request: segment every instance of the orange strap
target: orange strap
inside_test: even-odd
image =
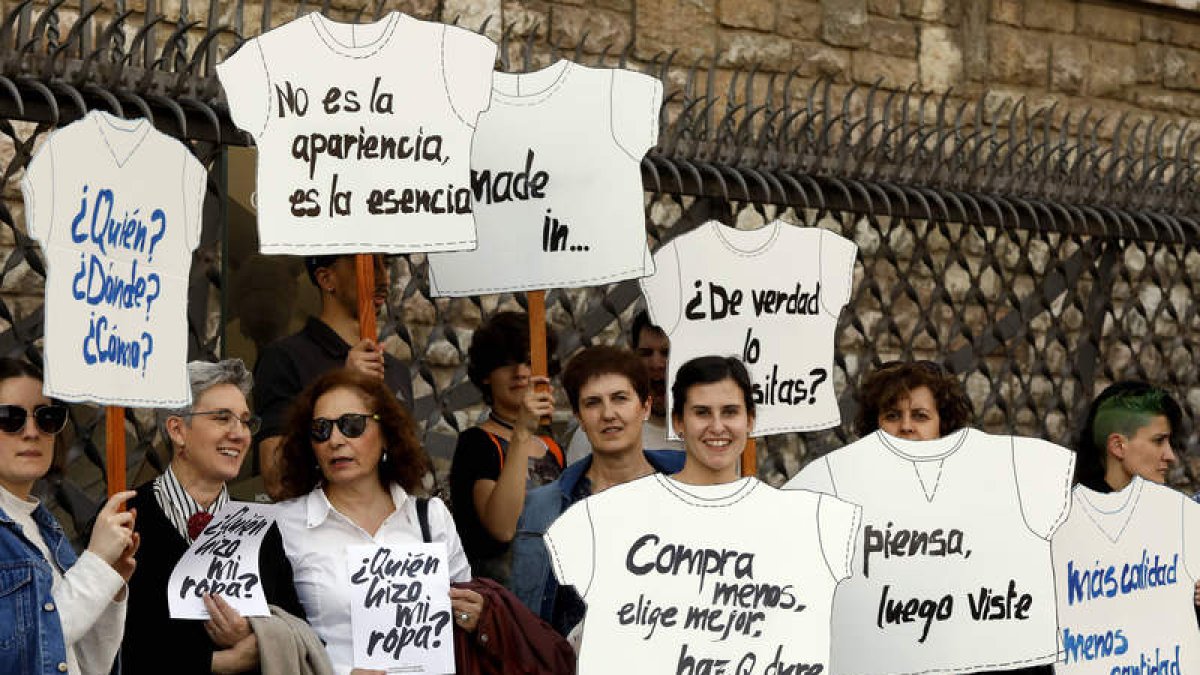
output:
[[[548,436],[536,436],[545,443],[550,453],[554,456],[560,469],[565,467],[565,459],[562,451],[560,447],[553,439]],[[492,441],[496,449],[499,458],[500,468],[502,469],[504,464],[505,456],[499,437],[491,432],[484,430]]]

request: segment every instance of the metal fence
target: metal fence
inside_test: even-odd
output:
[[[713,218],[734,227],[752,227],[779,216],[800,226],[830,228],[859,244],[853,297],[840,317],[834,374],[844,421],[854,418],[856,385],[871,366],[895,358],[933,358],[963,378],[983,429],[1038,436],[1066,444],[1092,395],[1115,378],[1136,377],[1162,384],[1181,398],[1190,424],[1200,406],[1192,343],[1200,269],[1196,150],[1200,136],[1186,124],[1150,118],[1100,119],[1086,110],[1031,109],[1027,103],[988,96],[973,100],[804,81],[794,73],[718,71],[708,63],[682,64],[671,54],[635,63],[630,46],[579,45],[562,51],[531,29],[521,36],[500,26],[502,70],[527,71],[557,58],[651,73],[667,84],[658,144],[643,161],[648,235],[658,244]],[[316,8],[344,21],[380,17],[384,3],[370,3],[349,16],[303,4],[284,15],[266,0],[252,18],[248,7],[210,2],[196,21],[186,0],[175,17],[163,17],[155,0],[146,0],[144,13],[62,0],[40,9],[21,2],[0,23],[0,128],[13,148],[3,168],[7,192],[0,216],[13,247],[0,272],[0,348],[40,359],[42,255],[26,235],[14,184],[40,136],[97,108],[152,119],[160,129],[187,142],[210,170],[204,232],[192,269],[189,312],[191,358],[213,358],[224,351],[229,307],[227,146],[249,143],[231,124],[213,68],[241,39]],[[391,258],[393,286],[381,332],[388,348],[410,359],[417,398],[415,412],[436,465],[446,469],[457,431],[471,425],[481,400],[465,376],[470,333],[490,312],[524,303],[521,293],[459,299],[430,299],[424,255]],[[586,344],[622,342],[641,300],[635,282],[547,293],[548,318],[559,339],[560,360]],[[67,469],[49,480],[44,491],[65,523],[84,523],[103,493],[102,409],[75,405]],[[808,460],[853,439],[848,423],[827,432],[773,436],[759,446],[759,476],[778,484]],[[129,411],[129,473],[143,477],[162,469],[164,457],[146,411]],[[1174,481],[1193,485],[1197,433],[1188,427],[1186,460]],[[439,4],[429,18],[451,22]]]

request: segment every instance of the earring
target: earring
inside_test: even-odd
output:
[[[382,450],[380,463],[386,463],[388,460],[388,452],[386,448]]]

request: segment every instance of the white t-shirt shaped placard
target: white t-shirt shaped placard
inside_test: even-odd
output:
[[[496,45],[485,37],[460,28],[418,20],[394,11],[373,24],[341,24],[312,12],[245,43],[217,68],[236,125],[254,136],[258,148],[257,201],[260,248],[263,253],[320,254],[371,252],[394,253],[470,249],[476,245],[470,190],[470,146],[478,113],[488,107]]]
[[[757,411],[752,436],[822,429],[839,425],[840,416],[832,379],[835,330],[839,313],[850,297],[857,248],[854,243],[822,228],[799,228],[777,220],[755,230],[736,230],[711,221],[665,244],[654,255],[656,273],[640,281],[651,318],[672,338],[668,370],[667,409],[671,409],[671,383],[679,366],[696,357],[707,355],[739,355],[750,372]],[[671,427],[671,438],[678,438]]]
[[[49,396],[104,405],[147,407],[176,407],[192,402],[186,371],[187,341],[187,288],[191,257],[200,237],[207,171],[184,145],[154,129],[146,119],[125,120],[94,111],[83,118],[51,134],[28,165],[22,184],[28,233],[41,244],[47,260],[45,340],[46,365],[44,391]]]
[[[1136,477],[1124,490],[1104,495],[1079,485],[1074,488],[1071,515],[1053,538],[1061,632],[1065,657],[1055,672],[1074,675],[1124,673],[1190,674],[1200,672],[1200,633],[1197,629],[1192,593],[1200,563],[1200,505],[1175,490]]]
[[[472,150],[473,192],[479,246],[475,251],[430,255],[430,286],[434,295],[450,296],[598,285],[652,274],[653,263],[646,245],[643,187],[639,165],[644,154],[656,142],[663,85],[655,78],[626,70],[589,68],[561,59],[543,70],[524,74],[495,73],[491,106],[480,118]]]
[[[831,607],[835,586],[848,575],[860,509],[835,497],[802,491],[780,491],[751,478],[714,486],[692,486],[656,474],[608,489],[571,506],[544,534],[554,571],[561,583],[573,585],[587,604],[578,667],[579,675],[599,675],[617,672],[659,675],[682,673],[788,673],[814,675],[828,671]],[[787,518],[786,532],[779,529],[780,518]]]
[[[1074,452],[1042,440],[989,434],[965,428],[934,441],[910,441],[878,431],[809,464],[784,487],[826,492],[862,506],[863,518],[850,578],[839,588],[834,608],[833,672],[843,675],[894,675],[924,673],[963,673],[1048,664],[1058,657],[1055,591],[1050,539],[1068,515]]]

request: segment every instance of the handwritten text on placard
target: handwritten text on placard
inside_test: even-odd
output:
[[[217,513],[192,544],[173,570],[167,589],[171,618],[208,619],[209,615],[203,603],[203,597],[208,594],[221,596],[243,616],[267,616],[269,612],[262,588],[259,567],[259,551],[263,539],[274,522],[274,505],[229,502]]]
[[[393,547],[368,545],[347,547],[351,590],[351,615],[355,667],[419,673],[454,673],[453,640],[449,594],[449,576],[445,543],[430,543]]]

